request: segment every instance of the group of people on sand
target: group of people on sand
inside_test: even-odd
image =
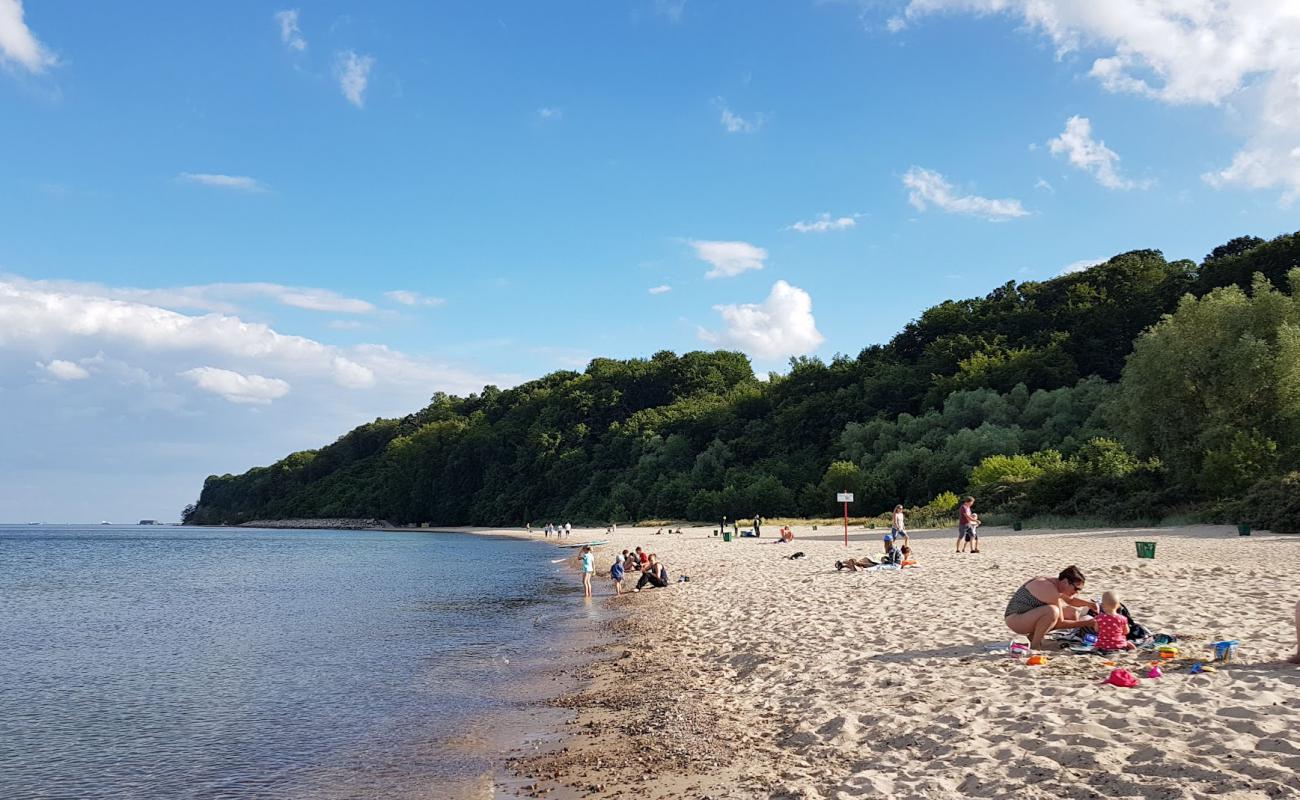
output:
[[[836,569],[854,571],[878,566],[895,567],[915,567],[917,563],[913,556],[909,535],[906,528],[905,512],[902,505],[896,505],[892,516],[890,530],[883,537],[884,551],[879,562],[868,556],[835,561]]]
[[[567,522],[561,525],[557,525],[553,523],[546,524],[543,529],[544,536],[548,537],[554,534],[557,538],[563,536],[570,536],[572,532],[572,525]],[[533,530],[531,523],[526,523],[526,529],[527,533],[532,534]]]
[[[621,553],[614,556],[608,575],[612,582],[615,594],[620,595],[624,592],[625,583],[633,572],[639,572],[640,576],[632,592],[639,592],[648,586],[654,588],[666,588],[669,583],[669,575],[666,567],[654,553],[650,553],[638,546],[632,551],[625,549]],[[592,580],[595,569],[594,553],[591,546],[585,544],[580,551],[584,597],[592,597]]]
[[[1004,611],[1005,624],[1014,632],[1029,637],[1031,650],[1043,650],[1045,637],[1053,630],[1085,629],[1093,632],[1097,637],[1093,647],[1102,653],[1133,649],[1131,617],[1115,591],[1106,591],[1101,595],[1100,603],[1079,596],[1086,586],[1085,576],[1077,566],[1071,565],[1062,570],[1056,578],[1041,576],[1030,579],[1015,590]],[[1300,601],[1295,607],[1295,621],[1297,645],[1296,653],[1287,660],[1291,663],[1300,664]]]

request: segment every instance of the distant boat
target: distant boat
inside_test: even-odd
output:
[[[150,519],[141,519],[137,524],[143,526],[148,525],[154,525],[158,524],[156,520]]]
[[[105,526],[113,524],[108,521],[101,521],[100,525],[105,525]]]

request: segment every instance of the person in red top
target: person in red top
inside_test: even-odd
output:
[[[1115,592],[1107,591],[1102,595],[1101,612],[1095,616],[1095,630],[1098,637],[1095,646],[1097,650],[1114,650],[1131,649],[1135,646],[1127,639],[1129,627],[1127,618],[1119,613],[1120,602]]]
[[[973,512],[972,508],[975,501],[974,497],[966,496],[959,507],[959,521],[956,553],[964,553],[966,546],[973,546],[972,553],[980,553],[977,530],[979,523],[978,515]]]

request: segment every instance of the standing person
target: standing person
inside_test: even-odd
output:
[[[531,522],[527,522],[529,523],[526,523],[526,532],[530,535],[531,535],[533,531],[532,532]]]
[[[910,546],[910,539],[906,530],[904,508],[901,504],[895,506],[892,517],[891,526],[891,535],[896,542],[901,538],[901,546]]]
[[[564,524],[564,532],[566,537],[571,536],[572,528],[571,523],[566,521]]]
[[[761,517],[756,514],[753,519],[754,533],[756,538],[760,537],[761,521]]]
[[[594,571],[594,557],[590,546],[584,546],[581,551],[581,560],[582,580],[584,592],[584,597],[590,598],[592,595],[592,575]]]
[[[1295,654],[1288,659],[1290,663],[1300,664],[1300,602],[1297,602],[1295,610],[1295,620],[1297,644],[1297,649]]]
[[[621,595],[625,573],[624,561],[616,554],[610,570],[610,576],[613,583],[616,595]]]
[[[978,553],[979,549],[976,528],[978,524],[978,516],[974,513],[972,508],[975,501],[974,496],[966,496],[959,507],[959,519],[957,545],[957,553],[963,553],[967,546],[974,545],[971,552]]]

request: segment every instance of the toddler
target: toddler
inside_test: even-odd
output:
[[[616,595],[622,594],[623,583],[625,576],[625,571],[624,562],[620,557],[616,555],[610,570],[610,577],[613,583]]]
[[[1129,649],[1134,646],[1127,640],[1128,628],[1128,621],[1126,617],[1119,613],[1120,602],[1116,592],[1108,591],[1103,594],[1100,613],[1096,617],[1096,626],[1097,640],[1095,646],[1097,650],[1114,650]]]

